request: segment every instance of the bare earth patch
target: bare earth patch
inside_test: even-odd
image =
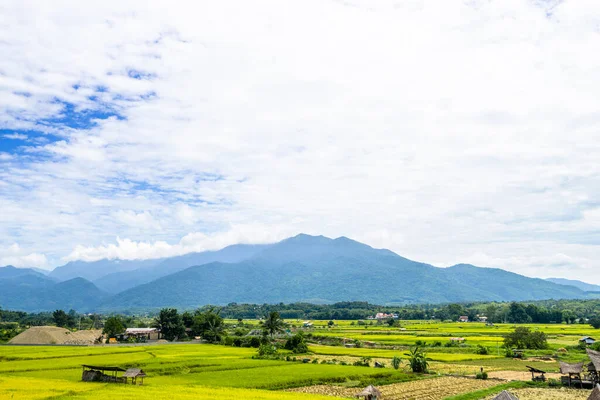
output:
[[[531,381],[531,373],[526,371],[493,371],[488,374],[490,378],[502,379],[509,381]],[[559,373],[547,373],[546,376],[547,379],[556,379],[560,380],[561,374]]]
[[[518,396],[519,400],[586,400],[591,392],[590,390],[580,390],[563,388],[553,389],[546,389],[532,388],[530,389],[522,389],[510,390],[514,395]],[[493,399],[495,395],[486,398],[485,400],[489,400]]]

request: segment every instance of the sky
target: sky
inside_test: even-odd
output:
[[[45,1],[7,0],[0,5],[0,264],[49,269],[73,260],[157,258],[219,248],[235,243],[270,243],[300,233],[350,238],[440,267],[463,263],[504,269],[534,277],[568,277],[600,284],[600,3],[596,0],[470,0],[466,1],[374,0],[289,0],[156,2],[136,1]]]

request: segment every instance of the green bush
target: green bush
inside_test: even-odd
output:
[[[476,379],[486,380],[488,379],[488,375],[487,372],[483,371],[485,372],[480,372],[476,374]]]
[[[489,353],[489,352],[488,348],[480,344],[477,345],[476,353],[480,355],[488,355]]]

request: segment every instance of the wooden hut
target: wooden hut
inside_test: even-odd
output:
[[[600,400],[600,385],[597,384],[591,393],[587,400]]]
[[[504,390],[495,397],[494,398],[493,400],[518,400],[518,398],[512,394],[505,390]]]
[[[525,367],[528,368],[532,375],[532,381],[538,381],[545,382],[546,380],[545,373],[547,372],[528,366]]]
[[[381,393],[378,389],[371,385],[370,385],[361,392],[355,395],[355,397],[361,397],[365,399],[363,400],[379,400],[383,397],[381,397]]]
[[[123,378],[117,376],[117,372],[123,372],[127,370],[119,367],[113,366],[102,366],[82,365],[83,369],[82,376],[82,381],[89,382],[110,382],[119,383],[123,382]]]
[[[586,349],[587,354],[591,361],[588,365],[588,371],[590,376],[590,380],[593,381],[594,385],[600,384],[600,352],[589,349]]]
[[[561,378],[562,382],[566,385],[567,383],[570,388],[574,384],[578,384],[581,388],[583,384],[581,375],[583,370],[584,362],[573,364],[563,362],[559,362],[560,370],[561,374],[568,375]]]
[[[128,368],[123,375],[124,380],[125,378],[125,384],[129,378],[130,380],[131,378],[131,382],[134,386],[137,382],[137,378],[141,378],[140,385],[144,384],[143,383],[143,379],[147,376],[144,372],[144,371],[138,368]]]

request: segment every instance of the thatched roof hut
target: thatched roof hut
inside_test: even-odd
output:
[[[583,366],[584,364],[582,361],[581,363],[571,364],[563,362],[559,362],[560,370],[561,374],[581,374],[583,370]]]
[[[381,393],[378,389],[371,385],[370,385],[361,392],[355,395],[355,397],[362,397],[366,400],[374,400],[381,399]]]
[[[596,385],[596,386],[592,391],[590,395],[587,400],[600,400],[600,385]]]
[[[596,371],[600,371],[600,352],[589,349],[586,349],[587,354],[591,361]]]
[[[512,394],[505,390],[499,394],[492,400],[518,400],[518,398]]]

